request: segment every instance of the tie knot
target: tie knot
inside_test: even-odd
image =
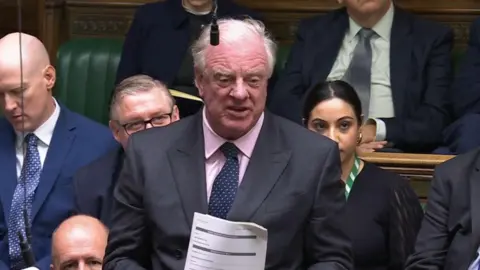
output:
[[[360,39],[363,40],[369,40],[375,35],[375,31],[371,29],[366,28],[362,28],[359,32],[358,34]]]
[[[239,151],[239,150],[234,144],[230,142],[225,142],[220,148],[220,149],[227,159],[230,158],[237,158]]]
[[[38,139],[36,135],[32,133],[28,133],[30,134],[26,135],[25,140],[25,144],[26,142],[27,146],[35,146],[37,145],[37,141]]]

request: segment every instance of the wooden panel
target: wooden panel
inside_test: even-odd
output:
[[[375,164],[383,168],[401,175],[407,177],[420,199],[425,200],[426,201],[435,165],[436,166],[454,157],[450,155],[440,155],[418,154],[379,153],[372,153],[370,154],[362,155],[362,159]]]
[[[22,21],[21,19],[22,27],[22,32],[24,32],[41,38],[42,34],[42,30],[39,26],[41,21],[43,20],[44,0],[22,0],[21,2],[22,12],[21,10]],[[0,0],[0,38],[9,33],[19,31],[18,16],[18,7],[17,0]]]
[[[135,9],[141,5],[153,1],[147,0],[66,0],[65,10],[66,14],[65,21],[68,29],[66,38],[89,36],[108,36],[123,37],[129,26]],[[291,43],[299,20],[308,17],[327,12],[338,7],[336,0],[237,0],[238,3],[258,11],[264,16],[266,24],[280,43]],[[465,46],[468,36],[468,29],[470,24],[480,13],[480,1],[476,0],[397,0],[398,5],[423,17],[448,24],[454,29],[456,36],[456,43],[459,48]]]

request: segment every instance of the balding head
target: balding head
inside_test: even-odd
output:
[[[50,64],[48,53],[41,41],[30,35],[22,33],[12,33],[3,37],[0,41],[0,105],[6,116],[13,126],[15,130],[20,131],[24,128],[26,132],[32,132],[47,120],[52,113],[55,107],[52,97],[51,89],[53,88],[55,81],[55,70]],[[22,97],[24,105],[22,109],[21,103]],[[23,86],[21,79],[23,75]]]
[[[45,68],[50,64],[48,52],[41,41],[35,37],[24,33],[11,33],[0,39],[0,64],[9,66],[15,68],[20,68],[20,47],[22,48],[21,52],[23,61],[22,61],[24,72],[28,73],[33,71],[37,71]]]
[[[69,269],[73,267],[76,269],[101,269],[102,265],[108,238],[108,229],[97,219],[89,216],[79,215],[70,218],[61,223],[52,236],[52,261],[51,270]]]

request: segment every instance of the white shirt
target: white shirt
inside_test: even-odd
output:
[[[477,257],[472,263],[468,269],[469,270],[478,270],[480,265],[480,255],[477,255]],[[480,246],[478,250],[477,249],[477,254],[480,254]]]
[[[377,122],[377,141],[385,140],[386,134],[386,127],[384,121],[375,118],[391,118],[395,116],[391,90],[390,71],[390,38],[394,15],[394,6],[392,4],[387,12],[377,24],[372,29],[378,35],[371,40],[372,49],[371,92],[368,116]],[[341,80],[346,72],[353,57],[353,53],[358,41],[357,33],[362,29],[352,18],[349,18],[349,29],[346,33],[343,42],[331,71],[327,78],[328,81],[335,80]]]
[[[60,114],[60,107],[55,99],[53,98],[54,103],[55,101],[55,107],[54,111],[50,117],[39,127],[32,133],[38,137],[38,149],[40,157],[41,164],[43,168],[43,166],[53,134],[56,124]],[[17,180],[20,176],[24,159],[24,137],[22,137],[22,134],[17,132],[16,147],[16,158]],[[25,136],[29,133],[25,133],[24,136]]]

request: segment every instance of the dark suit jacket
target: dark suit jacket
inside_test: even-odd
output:
[[[39,185],[36,191],[32,209],[32,247],[37,263],[37,267],[42,270],[48,270],[50,265],[51,237],[53,232],[59,224],[71,214],[74,209],[72,177],[75,171],[80,167],[90,162],[114,147],[116,144],[108,128],[70,111],[61,105],[61,112],[55,127],[53,135],[43,167]],[[10,269],[8,245],[7,223],[14,191],[17,184],[15,144],[16,137],[13,129],[5,118],[0,118],[0,170],[1,174],[0,189],[0,199],[2,206],[0,210],[0,269]]]
[[[436,23],[424,20],[406,12],[396,7],[391,34],[390,63],[391,84],[394,107],[395,118],[384,119],[387,131],[386,140],[394,143],[396,148],[406,151],[431,151],[441,140],[441,133],[447,122],[447,117],[445,96],[450,85],[452,73],[451,62],[451,49],[453,41],[452,31],[446,27]],[[306,91],[318,83],[325,81],[335,62],[345,34],[349,26],[347,13],[345,9],[339,9],[328,14],[305,20],[300,25],[295,43],[292,48],[284,73],[280,77],[273,92],[272,102],[270,109],[275,113],[301,123],[302,98]]]
[[[470,36],[467,50],[461,61],[452,89],[450,92],[453,112],[455,119],[459,118],[467,114],[472,113],[480,114],[480,33],[480,18],[472,23],[470,30]]]
[[[102,221],[106,226],[110,227],[111,208],[113,201],[113,191],[123,164],[123,149],[118,147],[89,164],[78,170],[74,177],[75,205],[76,214],[84,214],[95,217]]]
[[[344,189],[340,179],[340,167],[338,148],[333,142],[285,119],[266,113],[260,134],[231,210],[228,215],[229,220],[254,222],[268,229],[268,243],[266,269],[352,269],[351,245],[347,236],[340,228],[339,217],[345,203]],[[105,270],[127,269],[184,270],[194,212],[206,214],[208,210],[205,179],[204,144],[201,112],[163,128],[154,128],[134,134],[127,147],[124,167],[115,191],[112,223],[105,261]]]
[[[164,2],[158,2],[146,4],[138,8],[126,37],[120,63],[118,68],[116,81],[117,83],[128,77],[139,74],[143,74],[148,75],[169,85],[172,83],[180,67],[185,54],[190,52],[188,51],[190,44],[190,36],[188,24],[188,14],[183,8],[181,0],[168,0]],[[260,17],[251,11],[236,4],[230,0],[222,0],[218,2],[218,18],[231,17],[247,15],[256,18]]]
[[[436,168],[432,185],[428,198],[425,215],[417,240],[414,254],[409,258],[406,270],[441,270],[454,270],[467,269],[476,257],[476,252],[480,244],[480,148],[467,153],[456,157],[440,165]]]

